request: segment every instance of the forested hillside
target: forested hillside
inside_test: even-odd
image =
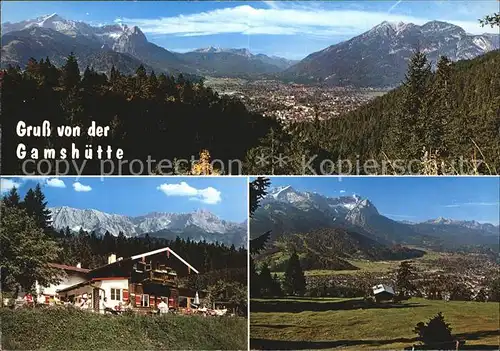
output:
[[[2,74],[2,116],[3,120],[2,163],[4,174],[22,174],[22,161],[16,157],[16,146],[22,142],[28,147],[61,149],[66,147],[70,152],[73,142],[81,151],[79,165],[85,161],[84,174],[99,174],[103,172],[118,174],[144,174],[153,173],[178,174],[190,169],[189,161],[204,149],[209,150],[212,158],[221,160],[213,165],[224,173],[267,174],[342,173],[375,174],[498,174],[500,170],[500,70],[500,50],[471,60],[454,63],[442,56],[434,73],[424,53],[416,52],[410,62],[405,81],[402,86],[353,111],[329,120],[297,123],[285,129],[275,120],[248,111],[240,100],[226,96],[219,96],[200,81],[189,81],[181,75],[177,77],[149,74],[141,65],[134,76],[126,76],[113,69],[108,76],[87,69],[81,78],[76,60],[72,55],[61,69],[46,60],[31,60],[26,70],[11,67]],[[82,126],[84,132],[94,120],[100,126],[110,126],[110,136],[98,138],[84,135],[78,138],[62,138],[54,136],[38,138],[16,136],[16,124],[20,120],[36,127],[48,119],[54,129],[58,125]],[[123,149],[125,161],[141,160],[142,164],[118,166],[102,169],[94,154],[97,145]],[[86,145],[92,145],[95,160],[85,160],[83,154]],[[25,171],[36,171],[31,163]],[[189,160],[181,164],[175,164],[178,159]],[[169,160],[159,166],[159,160]]]
[[[268,263],[271,271],[284,271],[290,255],[295,251],[298,255],[303,269],[308,270],[318,269],[337,270],[351,270],[357,268],[347,261],[350,259],[381,260],[398,260],[409,259],[422,256],[424,251],[409,248],[399,245],[388,246],[380,243],[364,235],[339,228],[324,228],[300,233],[296,233],[283,236],[271,244],[267,250],[257,257],[258,262],[264,261]]]
[[[371,172],[382,174],[381,163],[386,160],[385,173],[389,174],[414,172],[430,174],[484,173],[497,174],[500,170],[500,69],[500,51],[496,50],[476,59],[452,63],[443,56],[438,64],[437,71],[433,73],[424,54],[416,53],[410,63],[404,84],[400,87],[341,117],[312,123],[299,123],[293,126],[291,134],[275,131],[266,138],[263,145],[249,153],[250,158],[256,159],[261,152],[268,154],[307,155],[306,160],[315,155],[319,155],[311,164],[314,171],[319,172],[321,162],[326,158],[335,162],[339,159],[351,161],[353,167],[371,159],[377,161],[379,168],[371,168]],[[297,173],[304,169],[302,157],[291,157],[285,168],[277,162],[262,167],[254,166],[249,169],[249,174],[270,174],[271,167],[275,173]],[[417,160],[412,167],[402,168],[407,162],[394,163],[394,160]],[[334,174],[339,173],[338,167],[330,171],[328,162],[323,168]],[[475,170],[472,160],[484,160]],[[459,161],[462,157],[465,163],[461,169]],[[429,154],[425,158],[424,147]]]
[[[2,157],[3,173],[20,174],[22,161],[15,156],[18,143],[26,144],[29,159],[31,147],[40,149],[39,159],[43,159],[43,148],[54,148],[57,154],[62,147],[68,150],[68,160],[71,160],[72,142],[80,151],[79,165],[83,163],[85,146],[91,144],[94,151],[94,160],[85,160],[84,174],[100,174],[99,163],[95,154],[97,144],[106,149],[107,145],[124,150],[123,160],[140,159],[144,168],[137,166],[132,172],[128,166],[123,167],[122,174],[139,173],[148,173],[148,164],[153,168],[149,172],[156,172],[159,161],[166,159],[170,162],[163,163],[163,167],[174,164],[176,159],[190,160],[198,157],[201,149],[208,149],[214,159],[227,160],[242,160],[249,148],[257,146],[259,138],[263,137],[275,123],[257,114],[249,113],[241,102],[229,97],[220,97],[200,81],[190,81],[181,75],[177,77],[148,73],[141,65],[134,76],[125,76],[113,68],[108,76],[97,73],[91,69],[86,69],[82,77],[75,56],[69,56],[65,65],[59,69],[47,59],[38,61],[32,58],[25,71],[12,67],[3,72],[2,83],[2,118],[3,122]],[[44,120],[50,121],[53,132],[50,137],[17,137],[16,132],[17,121],[24,121],[27,125],[40,126]],[[62,125],[82,126],[82,134],[79,138],[57,137],[55,128]],[[110,134],[106,137],[97,138],[86,135],[87,128],[91,125],[91,120],[100,126],[110,126]],[[171,165],[168,170],[164,167],[163,172],[183,173]],[[189,165],[186,161],[182,166],[189,169]],[[233,172],[242,171],[235,166]],[[119,174],[115,163],[115,174]]]

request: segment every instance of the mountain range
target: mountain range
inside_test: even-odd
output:
[[[201,49],[186,53],[176,53],[149,42],[139,27],[120,24],[100,26],[92,26],[83,22],[68,20],[56,14],[53,14],[16,23],[2,23],[2,66],[10,64],[24,66],[30,58],[41,59],[47,57],[55,64],[60,65],[64,63],[66,57],[73,51],[81,65],[81,71],[88,65],[98,71],[107,73],[113,65],[121,72],[127,74],[134,73],[139,65],[143,64],[147,70],[173,74],[184,73],[196,75],[232,76],[258,75],[279,72],[295,63],[282,58],[251,54],[247,49],[227,49],[213,48]]]
[[[432,21],[420,26],[410,23],[396,23],[384,22],[364,33],[349,40],[328,47],[320,51],[311,54],[297,64],[286,70],[282,75],[288,79],[303,81],[319,81],[334,85],[348,85],[366,87],[373,86],[392,87],[398,85],[403,81],[407,68],[408,60],[417,49],[426,54],[429,60],[436,64],[440,56],[444,55],[453,61],[470,59],[500,48],[500,35],[487,34],[477,35],[470,34],[460,27],[446,22]]]
[[[121,231],[125,236],[130,237],[149,235],[173,240],[178,236],[184,239],[190,239],[196,241],[205,241],[211,243],[218,242],[229,246],[233,244],[237,247],[247,247],[247,225],[246,221],[242,223],[229,222],[221,219],[209,211],[201,210],[189,213],[172,213],[154,212],[134,217],[116,214],[111,214],[93,209],[78,209],[64,206],[51,208],[52,226],[57,230],[64,230],[68,227],[73,233],[82,229],[88,232],[94,231],[98,234],[103,235],[108,232],[116,237]]]
[[[469,59],[500,48],[499,35],[486,34],[480,35],[467,34],[462,28],[446,22],[432,21],[420,26],[409,23],[393,23],[385,22],[358,36],[311,54],[299,62],[278,57],[252,53],[246,49],[226,49],[210,47],[183,53],[172,52],[148,41],[141,29],[121,24],[94,26],[82,22],[68,20],[54,14],[16,23],[2,23],[2,66],[10,64],[24,66],[31,57],[39,59],[47,57],[55,64],[62,65],[70,52],[74,52],[78,59],[82,70],[88,65],[98,71],[108,73],[113,65],[124,74],[132,74],[141,63],[147,70],[174,74],[183,73],[201,76],[237,77],[258,78],[269,77],[300,82],[324,82],[334,85],[385,87],[398,85],[403,80],[409,58],[414,50],[419,48],[435,63],[440,55],[445,55],[454,60]]]
[[[250,235],[254,237],[271,229],[272,239],[276,240],[298,233],[305,233],[326,228],[341,229],[363,235],[385,245],[409,244],[423,246],[456,247],[463,245],[485,245],[498,247],[499,233],[499,227],[491,224],[483,224],[473,221],[462,221],[440,218],[419,223],[412,223],[395,221],[379,213],[373,203],[358,196],[327,197],[316,193],[297,191],[289,186],[272,189],[262,201],[251,222]]]

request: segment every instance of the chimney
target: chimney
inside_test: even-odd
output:
[[[111,254],[108,258],[108,264],[110,264],[116,262],[116,254]]]
[[[76,266],[77,268],[81,268],[81,264],[79,261]]]

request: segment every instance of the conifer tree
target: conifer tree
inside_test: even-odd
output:
[[[423,147],[425,147],[425,139],[426,123],[428,118],[429,110],[427,99],[431,74],[431,68],[426,56],[422,51],[416,51],[410,60],[405,80],[402,86],[402,96],[396,109],[396,113],[391,132],[395,151],[401,159],[411,160],[419,158]]]
[[[115,88],[120,78],[120,74],[119,71],[117,71],[114,65],[113,65],[110,71],[110,79],[109,81],[113,89],[114,88]]]
[[[73,52],[67,57],[66,64],[62,67],[62,76],[63,86],[68,89],[71,89],[76,87],[80,81],[80,72],[77,60]]]
[[[493,28],[493,27],[497,26],[500,27],[500,12],[498,13],[493,13],[495,14],[485,16],[483,19],[480,19],[480,22],[483,27],[489,25]]]
[[[17,207],[19,208],[21,204],[20,201],[20,197],[15,186],[3,197],[3,206],[8,207]]]
[[[439,150],[443,156],[446,154],[447,148],[444,134],[445,130],[449,128],[450,121],[454,119],[451,117],[452,105],[451,75],[452,73],[451,61],[445,56],[441,56],[438,62],[435,80],[433,86],[433,90],[429,98],[433,100],[432,109],[428,121],[426,125],[427,129],[425,141],[426,146],[435,150]]]
[[[273,280],[269,267],[267,263],[263,263],[259,276],[259,284],[261,287],[261,296],[272,296],[273,290]]]
[[[291,256],[289,260],[285,271],[283,284],[284,290],[288,295],[301,295],[305,292],[306,284],[304,273],[300,264],[299,258],[296,252],[294,251]]]
[[[6,207],[2,212],[0,230],[0,245],[2,249],[2,254],[0,255],[1,279],[3,289],[13,291],[16,295],[21,288],[27,291],[32,291],[34,286],[36,280],[43,286],[47,286],[58,281],[58,271],[52,268],[47,264],[56,261],[60,249],[55,242],[50,239],[37,224],[34,219],[25,212],[25,210],[13,207]]]
[[[442,343],[453,342],[453,337],[451,333],[452,330],[449,323],[446,322],[442,313],[443,312],[438,312],[438,314],[432,318],[427,323],[419,322],[414,329],[414,332],[418,334],[420,341],[426,345],[433,346],[438,346],[442,348],[446,349],[446,346]]]
[[[271,295],[274,296],[278,297],[283,295],[283,291],[282,290],[280,281],[276,273],[273,276],[272,281],[273,279],[271,291]]]
[[[396,285],[400,295],[403,296],[407,296],[416,290],[413,281],[415,277],[414,269],[410,262],[406,261],[402,261],[396,273]]]
[[[261,290],[260,277],[256,270],[255,263],[253,257],[250,257],[250,265],[249,269],[250,279],[250,297],[255,298],[260,297],[261,295]]]

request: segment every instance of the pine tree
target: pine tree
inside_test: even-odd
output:
[[[55,88],[59,83],[60,76],[60,72],[50,61],[49,57],[46,57],[45,63],[44,64],[42,68],[43,72],[44,85],[45,85],[50,88]]]
[[[444,317],[440,311],[438,314],[429,320],[426,324],[422,322],[418,323],[414,330],[415,333],[419,335],[419,339],[426,345],[434,346],[438,346],[438,348],[447,349],[442,343],[453,342],[453,337],[451,331],[450,324],[445,321]]]
[[[3,212],[0,228],[0,245],[2,249],[2,253],[0,257],[2,289],[14,291],[16,295],[20,288],[31,292],[36,281],[45,286],[58,281],[58,271],[48,266],[48,263],[56,261],[60,250],[56,243],[48,238],[32,217],[27,215],[25,210],[13,207],[6,207]]]
[[[35,197],[37,205],[38,206],[36,215],[37,221],[41,227],[45,230],[50,229],[52,226],[51,212],[47,207],[47,201],[45,201],[45,196],[42,191],[40,184],[37,184],[35,188]]]
[[[47,207],[47,201],[45,201],[45,196],[42,191],[40,184],[36,184],[35,190],[29,189],[24,199],[23,206],[29,216],[33,217],[37,226],[45,231],[51,229],[51,215],[50,211]]]
[[[283,295],[283,291],[282,290],[280,281],[276,273],[273,276],[272,280],[271,292],[271,296],[279,297]]]
[[[30,188],[25,195],[22,205],[28,215],[34,217],[37,209],[35,194],[34,190]]]
[[[414,269],[409,261],[402,261],[396,273],[396,285],[400,295],[403,296],[407,296],[416,290],[413,281],[415,277]]]
[[[432,108],[428,121],[426,125],[427,129],[425,141],[425,145],[431,149],[439,151],[442,155],[446,155],[447,147],[444,136],[446,128],[449,128],[450,121],[453,120],[453,116],[451,116],[452,104],[451,76],[452,72],[451,61],[445,56],[441,56],[438,62],[435,80],[430,98],[433,99]]]
[[[291,256],[287,264],[284,276],[284,283],[283,281],[284,291],[289,295],[301,295],[305,292],[306,284],[304,273],[300,264],[299,258],[296,252],[294,251]]]
[[[267,263],[263,263],[259,276],[259,283],[261,287],[260,295],[263,296],[272,296],[273,294],[273,283],[274,283],[269,267]]]
[[[250,297],[255,298],[260,297],[261,295],[261,290],[260,277],[256,270],[256,269],[253,257],[250,257],[250,269],[249,267],[250,273]]]
[[[496,26],[500,27],[500,11],[499,13],[495,13],[492,15],[488,15],[486,16],[482,19],[480,19],[480,22],[483,27],[489,25],[493,28],[495,26]]]
[[[62,76],[63,86],[68,89],[71,89],[76,87],[80,81],[80,72],[77,60],[73,53],[71,53],[67,58],[65,65],[62,68]]]
[[[6,207],[15,207],[19,208],[21,204],[20,201],[20,197],[15,186],[3,197],[3,205]]]
[[[396,113],[391,130],[391,135],[394,153],[402,159],[408,160],[419,159],[426,140],[426,127],[429,111],[427,100],[431,75],[431,68],[426,56],[423,52],[417,51],[412,57],[409,63],[407,74],[402,86],[402,96],[396,109]]]

